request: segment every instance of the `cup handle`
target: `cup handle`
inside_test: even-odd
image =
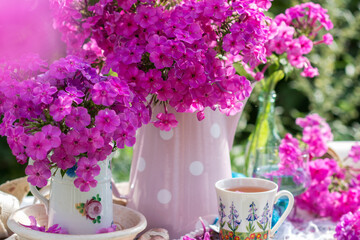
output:
[[[270,235],[272,237],[286,218],[289,214],[292,209],[294,202],[294,198],[292,194],[288,191],[286,190],[282,190],[277,193],[275,197],[274,204],[276,204],[276,203],[280,197],[285,196],[290,200],[286,209],[282,215],[273,228],[271,228]]]
[[[49,200],[42,195],[37,189],[36,187],[31,184],[29,184],[30,186],[30,190],[33,195],[37,198],[45,205],[46,212],[48,215],[49,207]]]

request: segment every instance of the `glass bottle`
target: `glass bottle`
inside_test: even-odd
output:
[[[244,173],[248,176],[252,176],[253,171],[256,157],[259,149],[267,149],[264,151],[271,151],[271,149],[277,149],[280,144],[281,139],[277,130],[275,122],[275,101],[276,95],[275,91],[265,92],[267,91],[262,91],[258,99],[259,104],[259,108],[256,122],[255,127],[249,138],[246,148],[245,155]]]

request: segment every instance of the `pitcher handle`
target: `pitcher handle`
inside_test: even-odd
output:
[[[38,190],[36,187],[31,184],[29,184],[30,186],[30,190],[33,195],[37,198],[45,205],[46,212],[48,215],[49,207],[49,200],[42,195]]]
[[[277,202],[280,197],[285,196],[289,199],[289,202],[286,209],[277,222],[273,228],[271,228],[270,235],[272,237],[286,218],[289,214],[292,209],[294,202],[294,198],[292,194],[288,191],[286,190],[282,190],[277,193],[275,197],[274,204]]]

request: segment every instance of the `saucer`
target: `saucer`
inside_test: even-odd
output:
[[[20,240],[78,240],[82,239],[93,240],[132,240],[142,231],[146,228],[147,224],[145,217],[139,212],[123,206],[115,204],[113,205],[114,215],[114,224],[122,229],[114,232],[98,234],[80,235],[55,234],[36,231],[18,224],[30,225],[29,216],[34,216],[40,226],[47,225],[48,216],[46,214],[45,207],[41,204],[36,204],[16,210],[8,219],[8,226],[12,231],[18,235]]]

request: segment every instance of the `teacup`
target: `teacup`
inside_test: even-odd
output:
[[[289,214],[294,204],[294,197],[289,191],[283,190],[278,192],[278,185],[272,181],[256,178],[232,178],[218,181],[215,185],[218,201],[219,218],[220,228],[220,239],[239,240],[262,240],[269,239],[277,230]],[[285,211],[273,228],[271,226],[273,207],[279,198],[285,196],[290,200]]]

